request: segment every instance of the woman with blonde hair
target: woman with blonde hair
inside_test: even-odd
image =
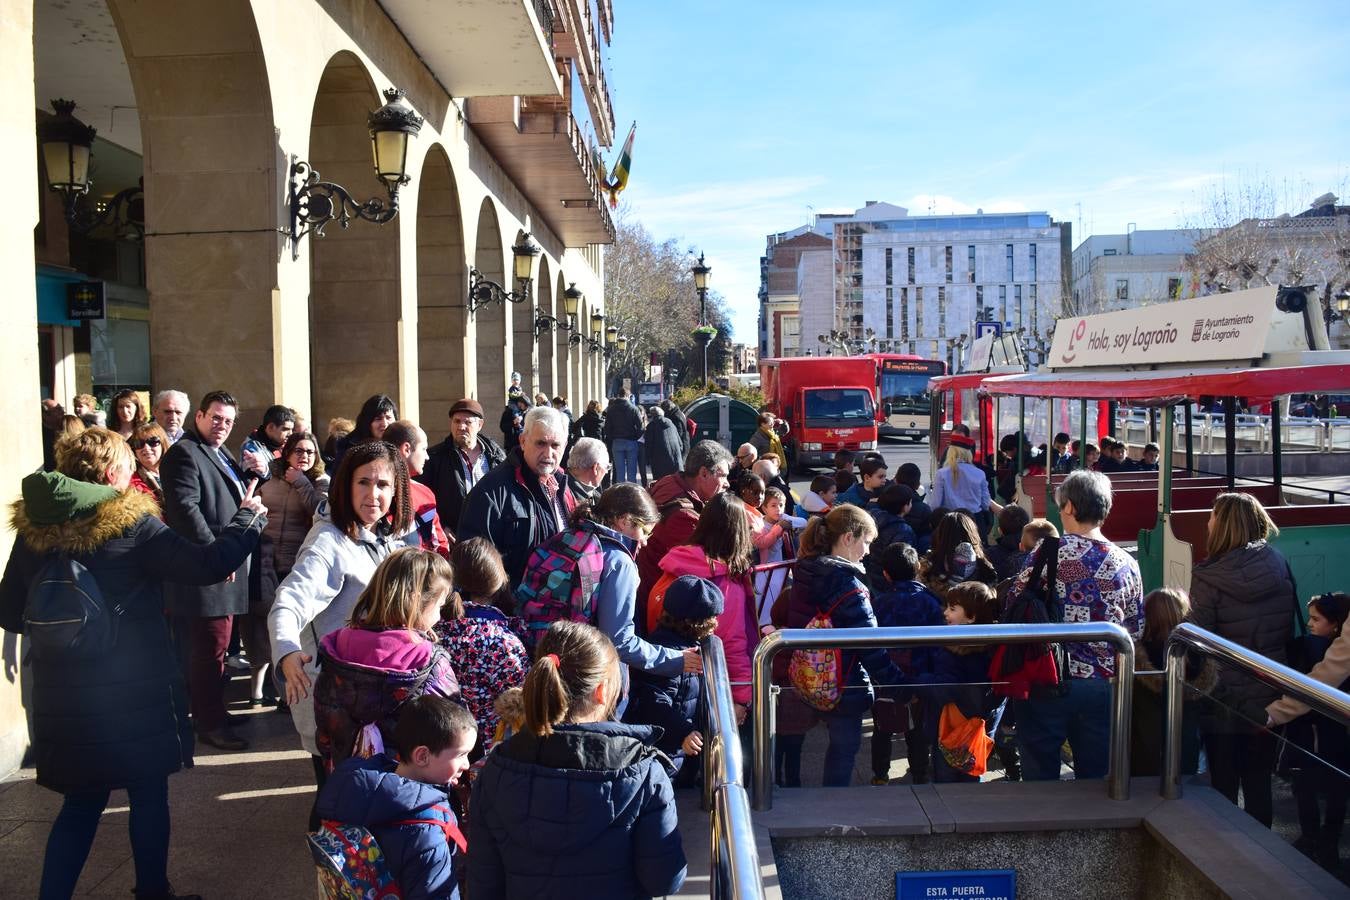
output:
[[[855,506],[846,504],[834,507],[826,516],[812,518],[802,536],[798,560],[793,573],[793,588],[782,596],[789,597],[785,627],[802,628],[818,615],[827,614],[834,628],[874,628],[878,625],[870,600],[866,571],[861,562],[878,532],[872,516]],[[847,671],[843,696],[832,710],[821,712],[830,736],[824,762],[823,785],[827,787],[847,787],[851,782],[855,759],[861,744],[862,720],[874,701],[873,682],[887,687],[905,682],[905,678],[884,649],[874,648],[843,654]]]
[[[984,471],[973,464],[974,440],[966,435],[952,433],[947,451],[944,466],[936,473],[931,494],[925,500],[932,509],[944,508],[966,512],[977,523],[981,540],[988,535],[992,523],[990,513],[996,514],[1003,508],[991,499],[989,481]]]
[[[1279,663],[1286,663],[1286,648],[1293,634],[1294,617],[1300,613],[1294,578],[1287,560],[1268,543],[1279,532],[1257,498],[1245,493],[1222,493],[1216,498],[1208,525],[1207,558],[1192,569],[1190,621]],[[1242,673],[1222,668],[1209,711],[1200,723],[1213,786],[1236,804],[1240,788],[1245,811],[1268,827],[1273,823],[1273,805],[1271,774],[1276,752],[1275,736],[1258,725],[1266,721],[1265,706],[1279,698],[1279,692]]]

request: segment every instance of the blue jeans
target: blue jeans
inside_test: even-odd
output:
[[[638,443],[634,440],[615,438],[613,442],[614,462],[614,482],[636,482],[638,478]]]
[[[1067,694],[1060,696],[1019,701],[1016,706],[1017,742],[1021,753],[1023,780],[1058,780],[1060,771],[1060,748],[1067,739],[1073,754],[1073,766],[1076,779],[1093,779],[1106,777],[1109,759],[1111,684],[1107,679],[1074,679],[1069,680]]]
[[[861,746],[862,736],[862,714],[851,714],[826,713],[821,715],[826,725],[829,740],[824,760],[823,775],[823,787],[846,787],[851,784],[855,760]]]
[[[43,900],[65,900],[72,896],[93,842],[103,812],[109,800],[109,791],[91,791],[65,794],[63,805],[52,826],[46,846],[39,897]],[[136,876],[136,891],[152,895],[168,891],[167,867],[170,821],[166,775],[128,788],[130,810],[129,831]]]

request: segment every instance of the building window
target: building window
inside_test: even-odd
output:
[[[1014,244],[1007,244],[1005,247],[1006,269],[1006,281],[1011,282],[1014,280]]]
[[[946,289],[942,286],[938,286],[938,307],[937,311],[938,317],[938,337],[945,337],[946,333]]]
[[[1006,285],[999,285],[999,320],[1004,322],[1009,321],[1007,301],[1007,289]]]
[[[885,248],[885,283],[890,286],[893,281],[893,269],[892,248]]]
[[[1103,249],[1102,256],[1113,256],[1117,255],[1117,250],[1113,248]]]
[[[1167,291],[1169,299],[1179,299],[1181,295],[1181,278],[1168,278],[1168,284]]]
[[[948,284],[953,282],[953,247],[949,245],[945,247],[945,280]]]
[[[1020,328],[1024,326],[1022,289],[1022,285],[1014,285],[1014,303],[1016,314],[1016,327]]]
[[[886,328],[886,338],[890,339],[894,338],[894,309],[893,305],[894,299],[892,287],[888,286],[885,292],[885,302],[886,310],[885,314]],[[890,253],[888,249],[887,254],[887,259],[889,263]]]
[[[1034,282],[1037,281],[1037,245],[1033,243],[1029,245],[1029,255],[1030,281]]]
[[[1038,287],[1035,283],[1028,286],[1029,293],[1030,313],[1030,329],[1033,334],[1038,333]]]
[[[915,292],[915,333],[921,335],[923,332],[923,287],[916,287]]]
[[[907,279],[909,284],[915,284],[915,247],[909,247],[907,253],[907,263],[908,275]]]
[[[902,287],[900,297],[900,309],[901,339],[908,339],[909,303],[909,292],[907,287]]]
[[[984,308],[984,290],[982,285],[976,286],[975,307],[976,318],[979,320],[983,318]]]
[[[1125,301],[1129,299],[1128,279],[1117,279],[1115,292],[1117,300]]]
[[[976,280],[976,249],[974,245],[968,245],[968,281],[973,284]]]

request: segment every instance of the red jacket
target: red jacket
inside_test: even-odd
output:
[[[422,549],[433,551],[448,559],[449,555],[449,542],[438,515],[435,491],[420,482],[409,480],[410,496],[413,507],[415,523],[420,536]]]
[[[660,562],[672,548],[689,543],[697,525],[703,502],[682,473],[676,473],[657,480],[648,489],[662,516],[637,558],[640,580],[637,597],[636,610],[645,610],[649,593],[662,574]],[[636,622],[639,633],[646,636],[645,617],[638,613]]]

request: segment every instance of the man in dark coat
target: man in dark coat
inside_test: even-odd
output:
[[[164,455],[160,470],[164,494],[164,522],[180,535],[198,544],[210,544],[227,527],[252,489],[245,490],[246,474],[234,461],[224,445],[232,429],[237,412],[237,403],[230,394],[218,390],[204,396],[194,416],[194,426]],[[185,663],[194,724],[203,742],[220,749],[243,750],[249,745],[230,728],[223,696],[223,668],[234,616],[246,614],[249,606],[249,565],[247,560],[225,580],[208,586],[166,585],[164,592],[167,609],[174,618],[175,636]]]
[[[499,549],[512,589],[519,585],[530,555],[534,549],[565,527],[575,504],[560,465],[568,430],[565,416],[551,407],[534,407],[526,416],[521,445],[507,455],[506,461],[484,476],[465,498],[456,535],[461,540],[484,536]]]
[[[465,498],[481,478],[505,460],[506,454],[502,447],[481,434],[484,418],[482,406],[475,400],[464,398],[453,404],[449,411],[449,437],[429,449],[426,467],[416,480],[434,490],[439,518],[444,527],[453,528],[458,524]]]
[[[611,399],[605,413],[605,441],[609,445],[614,465],[613,479],[616,483],[622,481],[636,482],[639,476],[638,447],[637,442],[643,435],[643,425],[640,413],[630,400],[630,392],[624,387],[616,398]]]
[[[652,479],[656,480],[679,471],[683,466],[684,454],[681,448],[680,430],[675,423],[666,418],[660,406],[652,406],[649,411],[649,419],[645,432],[645,444],[646,456]]]

